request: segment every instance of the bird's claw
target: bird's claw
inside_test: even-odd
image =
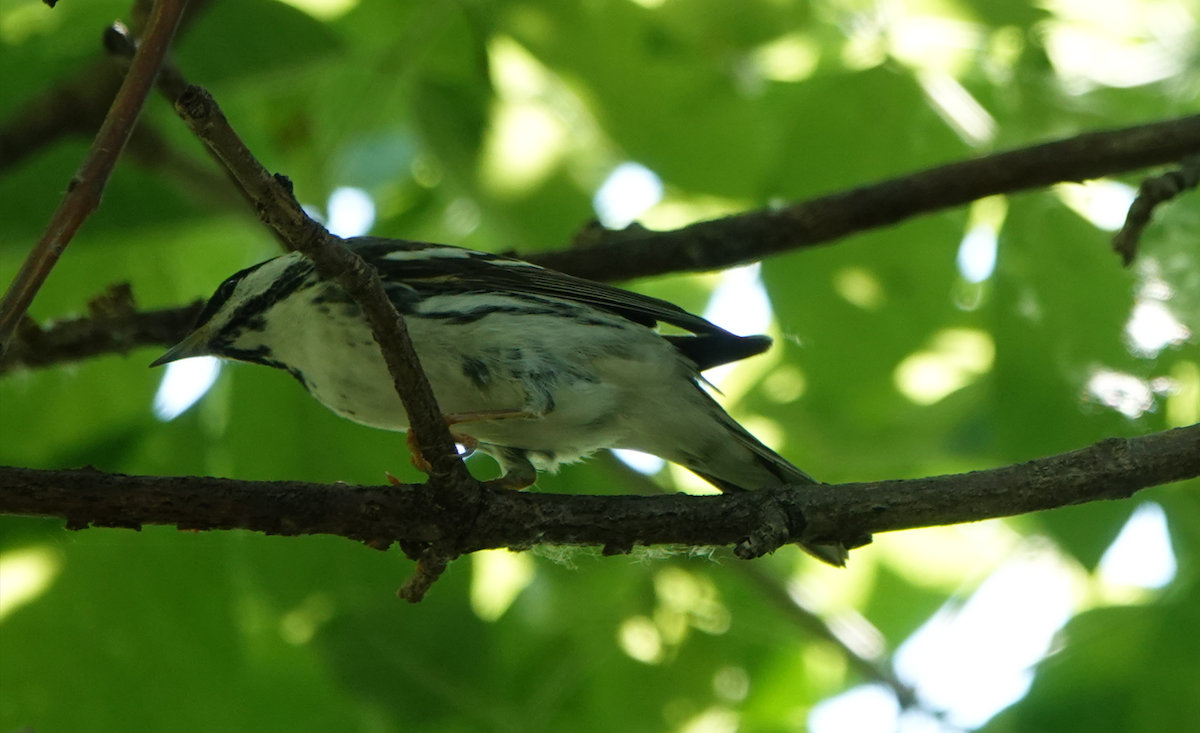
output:
[[[431,463],[425,458],[417,441],[415,434],[410,430],[406,435],[406,440],[410,453],[410,459],[413,466],[424,473],[429,474],[434,470]],[[451,437],[455,443],[463,446],[467,453],[473,452],[480,442],[472,436],[451,431]],[[454,415],[448,415],[442,416],[448,428],[460,422],[465,422],[478,418],[471,417],[463,418],[468,415],[477,415],[485,413],[466,413]]]
[[[421,450],[415,435],[411,430],[407,434],[406,440],[410,453],[410,460],[413,466],[424,473],[431,474],[433,470],[433,466],[425,458]]]

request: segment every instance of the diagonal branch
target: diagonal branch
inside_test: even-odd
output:
[[[848,235],[894,224],[915,216],[955,207],[992,195],[1017,193],[1062,182],[1076,182],[1175,162],[1200,152],[1200,114],[1141,126],[1092,133],[954,163],[775,209],[755,210],[666,232],[652,232],[635,225],[621,232],[585,230],[584,246],[529,258],[539,264],[579,276],[602,280],[622,280],[674,272],[711,270],[747,263],[786,251],[824,244]]]
[[[247,529],[278,535],[335,534],[383,548],[390,542],[431,543],[453,540],[462,552],[493,548],[526,549],[536,544],[601,546],[612,548],[667,544],[697,546],[736,545],[759,532],[764,516],[781,510],[789,520],[790,542],[852,542],[871,533],[952,524],[1015,515],[1098,500],[1126,498],[1144,488],[1200,476],[1200,425],[1129,439],[1109,439],[1080,450],[990,470],[920,479],[776,489],[708,496],[557,495],[482,488],[477,513],[466,517],[461,506],[451,506],[414,487],[379,487],[248,481],[202,477],[128,476],[97,471],[0,468],[0,513],[65,518],[70,529],[98,526],[137,528],[145,524],[174,525],[182,529]]]
[[[297,250],[312,260],[322,277],[338,282],[361,308],[381,349],[421,450],[428,456],[433,467],[432,477],[445,482],[457,492],[474,492],[478,486],[463,465],[417,357],[403,320],[388,297],[378,274],[359,257],[342,245],[341,240],[307,215],[293,195],[289,181],[281,176],[272,176],[254,157],[230,126],[214,99],[202,87],[188,86],[174,104],[182,120],[223,163],[254,202],[261,220]]]
[[[0,123],[0,175],[31,156],[70,136],[95,137],[121,85],[125,69],[118,68],[107,55],[97,55],[69,75],[25,101]],[[191,24],[210,4],[212,0],[189,0],[176,29],[176,39],[185,34]],[[137,0],[131,10],[132,32],[134,36],[142,35],[147,19],[146,8],[150,3]]]
[[[140,114],[184,9],[187,0],[156,0],[145,35],[122,85],[79,171],[69,184],[67,193],[54,214],[45,232],[30,254],[0,303],[0,353],[2,353],[33,299],[77,230],[99,205],[102,193]]]

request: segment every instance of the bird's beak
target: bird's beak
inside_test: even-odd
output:
[[[149,367],[157,367],[172,362],[192,357],[208,355],[208,328],[202,326],[190,334],[182,341],[170,349],[152,363]]]

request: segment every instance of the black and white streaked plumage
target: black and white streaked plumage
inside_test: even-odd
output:
[[[735,422],[697,383],[702,370],[764,352],[771,343],[766,336],[738,337],[668,302],[566,275],[515,259],[449,246],[364,237],[346,243],[379,271],[391,300],[402,315],[441,410],[449,417],[510,414],[499,418],[455,422],[454,432],[478,441],[477,449],[496,458],[513,486],[532,485],[537,469],[550,470],[604,448],[628,448],[650,453],[687,467],[723,490],[754,489],[772,485],[816,483],[813,479],[771,450]],[[212,355],[280,368],[291,374],[320,402],[338,414],[367,426],[404,431],[409,424],[381,355],[359,308],[338,285],[320,278],[307,258],[294,252],[243,270],[222,283],[201,314],[195,331],[153,365],[193,356]],[[843,564],[846,553],[840,545],[805,548],[828,563]],[[659,323],[674,325],[692,336],[661,335],[654,328]]]

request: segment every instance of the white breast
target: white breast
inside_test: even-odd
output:
[[[621,444],[629,427],[628,417],[654,406],[692,376],[687,365],[671,345],[652,330],[597,310],[576,308],[579,318],[543,314],[526,299],[483,295],[454,297],[455,311],[478,307],[488,314],[460,323],[449,317],[409,316],[405,322],[444,415],[506,410],[537,412],[543,417],[466,422],[453,426],[454,431],[487,443],[555,454],[555,461],[571,461],[597,449]],[[311,394],[333,411],[357,422],[384,429],[405,430],[409,425],[378,348],[353,304],[327,302],[319,311],[309,298],[295,298],[279,305],[271,317],[265,340],[272,344],[276,358],[299,369]],[[428,314],[453,312],[444,296],[424,300],[420,312]]]

